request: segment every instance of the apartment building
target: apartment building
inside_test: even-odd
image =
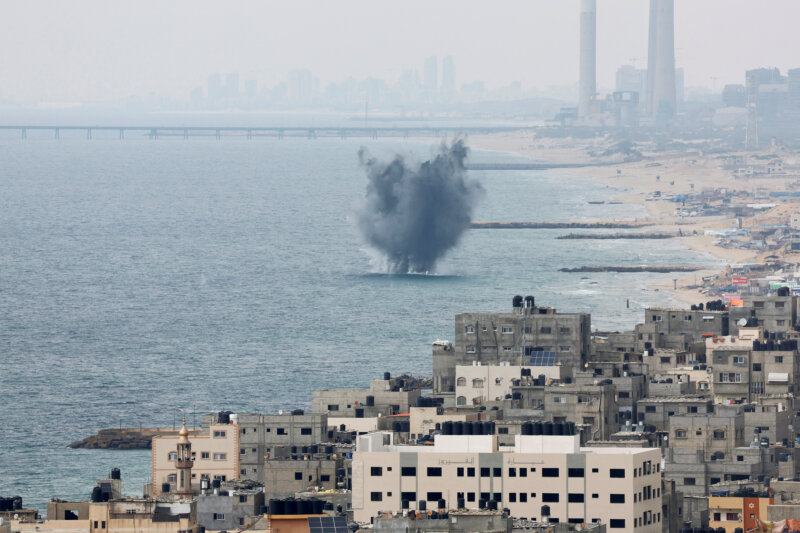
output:
[[[513,448],[499,448],[496,435],[437,435],[433,446],[396,446],[390,433],[375,433],[360,437],[353,458],[353,500],[354,520],[364,523],[384,511],[398,512],[405,508],[418,509],[422,507],[479,509],[486,506],[508,508],[514,517],[540,521],[546,518],[551,522],[582,523],[603,522],[612,530],[658,532],[662,530],[662,512],[660,450],[650,448],[581,448],[578,435],[516,435]]]
[[[487,364],[505,362],[517,365],[530,364],[535,366],[543,359],[573,367],[581,367],[590,353],[590,334],[591,316],[584,313],[558,313],[554,308],[537,306],[533,297],[514,297],[512,311],[505,313],[467,313],[455,315],[455,365],[470,365],[474,360]]]
[[[759,530],[760,520],[766,520],[768,508],[775,500],[766,493],[740,494],[733,495],[710,496],[708,500],[709,518],[709,527],[714,529],[723,528],[726,533],[736,533],[736,529],[746,531]]]
[[[587,385],[558,383],[547,386],[524,384],[512,386],[512,399],[504,401],[504,415],[505,419],[524,418],[556,422],[573,422],[577,425],[585,425],[590,428],[588,432],[590,439],[608,440],[612,434],[619,430],[619,410],[616,398],[616,388],[609,382],[602,380],[596,385]]]
[[[543,376],[549,380],[559,380],[572,375],[571,368],[562,365],[552,366],[521,366],[505,364],[495,365],[483,365],[476,362],[472,365],[456,365],[456,406],[469,406],[485,404],[492,401],[502,401],[508,395],[512,393],[512,387],[515,381],[519,381],[523,374],[534,377]]]
[[[191,446],[191,456],[193,463],[191,470],[191,484],[195,492],[199,490],[203,479],[211,480],[218,479],[222,481],[239,479],[239,435],[240,427],[233,423],[211,424],[206,428],[187,431]],[[154,497],[162,493],[164,487],[169,486],[171,492],[177,487],[178,473],[178,459],[177,448],[180,435],[159,435],[152,439],[151,458],[152,456],[150,494]]]
[[[416,405],[417,400],[421,395],[420,388],[402,380],[385,375],[384,379],[372,380],[368,389],[329,389],[317,390],[313,392],[312,407],[313,413],[324,413],[334,417],[345,417],[366,418],[404,413],[408,413],[409,407]]]
[[[756,324],[750,322],[748,326],[757,325],[772,333],[779,332],[786,332],[793,327],[797,322],[799,299],[787,290],[779,294],[753,296],[749,295],[742,296],[742,306],[730,306],[730,314],[733,332],[734,334],[738,329],[738,322],[743,319],[747,321],[755,318]]]
[[[705,414],[714,412],[713,400],[709,396],[695,395],[674,397],[652,397],[639,400],[638,405],[638,421],[646,425],[655,427],[655,431],[664,432],[669,431],[671,417],[692,414]]]

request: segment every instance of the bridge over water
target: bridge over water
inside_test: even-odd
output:
[[[244,137],[248,139],[259,137],[274,137],[280,139],[287,137],[304,137],[310,139],[321,137],[365,137],[375,139],[382,137],[440,137],[448,135],[457,135],[486,134],[534,129],[530,126],[390,126],[362,126],[358,127],[338,126],[315,127],[311,126],[286,127],[280,126],[171,126],[53,125],[21,125],[0,125],[0,131],[17,131],[22,139],[26,139],[29,132],[46,131],[52,133],[54,139],[59,139],[62,132],[75,131],[85,132],[86,140],[92,140],[94,132],[117,133],[120,140],[125,139],[127,134],[135,134],[155,140],[161,137],[181,137],[186,140],[192,137],[214,137],[219,140],[225,137]]]

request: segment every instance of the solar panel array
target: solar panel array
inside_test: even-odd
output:
[[[555,351],[534,351],[531,354],[530,366],[554,366],[556,353]]]
[[[341,516],[334,517],[310,517],[307,519],[311,533],[349,533],[349,531],[345,517]]]

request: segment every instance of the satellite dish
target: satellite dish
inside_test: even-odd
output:
[[[747,322],[748,322],[747,319],[743,318],[741,318],[737,321],[737,325],[740,327],[742,327],[746,326]]]

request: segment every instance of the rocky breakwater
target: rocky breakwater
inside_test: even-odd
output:
[[[103,449],[150,449],[153,436],[175,433],[178,431],[171,428],[115,428],[113,429],[104,429],[99,431],[95,434],[78,441],[73,442],[68,446],[72,448]]]
[[[573,268],[562,268],[558,271],[572,273],[603,272],[634,273],[641,272],[670,273],[671,272],[692,272],[702,270],[702,267],[696,266],[679,265],[665,266],[651,266],[642,265],[638,266],[584,266]]]

